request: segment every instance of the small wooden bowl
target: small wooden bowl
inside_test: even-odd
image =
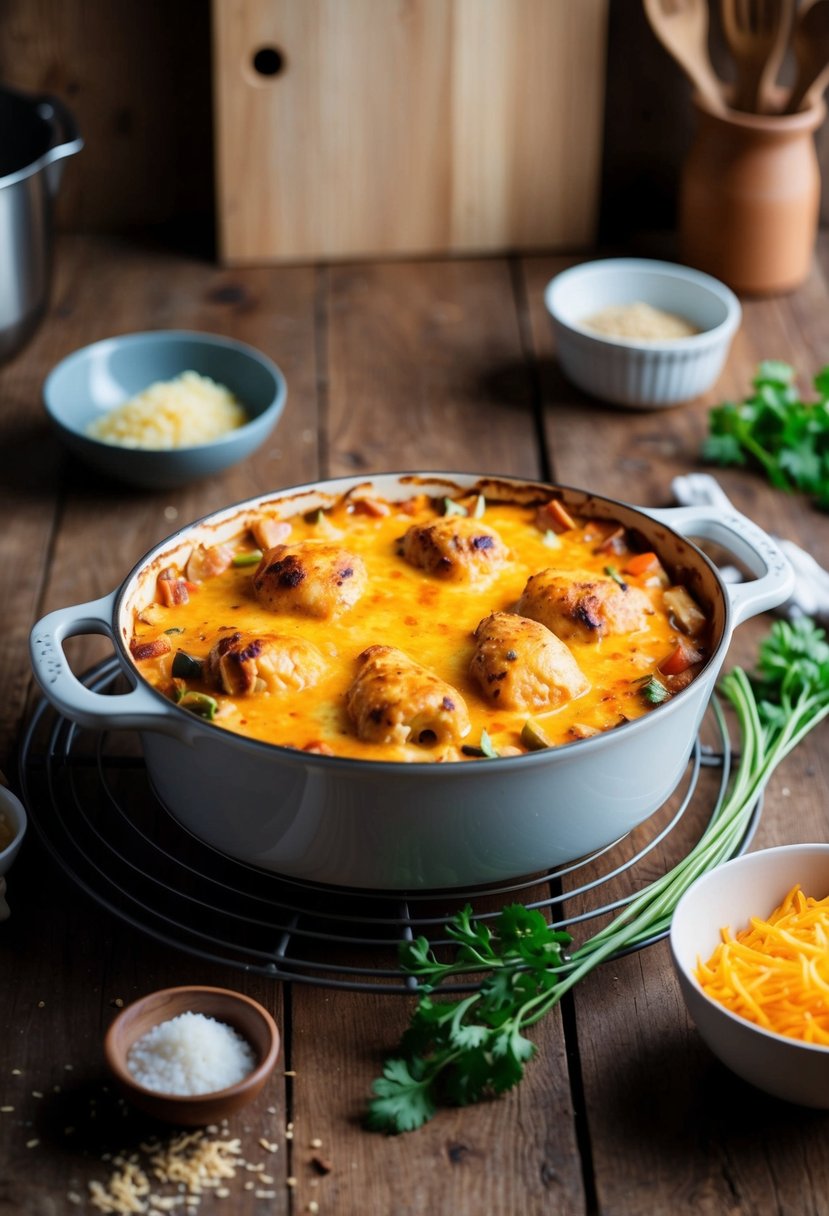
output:
[[[104,1052],[107,1064],[127,1099],[140,1110],[164,1122],[190,1126],[201,1126],[226,1118],[254,1098],[261,1090],[273,1072],[279,1054],[280,1036],[274,1020],[262,1005],[239,992],[209,986],[184,986],[155,991],[137,1000],[122,1010],[110,1026],[104,1041]],[[138,1083],[127,1068],[127,1056],[133,1044],[155,1026],[186,1012],[199,1013],[231,1026],[248,1041],[258,1060],[253,1070],[237,1083],[221,1090],[192,1095],[169,1094],[147,1088]]]

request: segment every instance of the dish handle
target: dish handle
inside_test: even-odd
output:
[[[50,127],[52,134],[52,141],[42,160],[49,190],[53,198],[57,194],[64,167],[63,163],[64,159],[77,153],[83,148],[84,144],[73,115],[57,96],[50,95],[42,95],[35,99],[38,113]]]
[[[756,578],[742,583],[725,584],[735,627],[751,617],[781,604],[793,593],[795,582],[794,572],[787,558],[772,538],[749,518],[734,510],[726,510],[706,504],[660,509],[644,507],[644,513],[673,529],[686,539],[706,539],[716,542],[745,564]]]
[[[90,634],[103,635],[114,641],[112,620],[117,591],[97,600],[53,611],[35,625],[30,636],[30,655],[34,674],[45,696],[64,716],[85,727],[100,730],[110,728],[117,722],[118,728],[153,729],[183,739],[187,733],[186,728],[169,714],[169,707],[157,701],[156,695],[148,688],[138,684],[127,694],[100,694],[86,687],[73,673],[67,661],[63,646],[67,638]]]

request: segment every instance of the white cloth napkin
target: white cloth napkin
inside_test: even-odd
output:
[[[789,560],[795,572],[796,581],[793,595],[775,610],[790,620],[806,615],[824,625],[829,624],[829,574],[806,552],[791,541],[775,537],[775,541]],[[682,505],[711,505],[725,509],[734,509],[729,499],[713,476],[701,473],[691,473],[673,479],[671,486],[675,499]],[[725,567],[720,572],[725,581],[739,581],[742,576],[734,567]]]

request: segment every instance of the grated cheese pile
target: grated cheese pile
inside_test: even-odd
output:
[[[667,340],[692,336],[700,331],[683,317],[641,302],[610,306],[580,322],[583,327],[599,334],[622,339],[645,340]]]
[[[829,1045],[829,897],[819,900],[804,895],[797,884],[767,919],[751,918],[749,927],[732,936],[728,928],[721,929],[722,940],[707,963],[698,963],[696,975],[704,991],[734,1013],[770,1031],[809,1043]]]
[[[197,1205],[202,1194],[211,1190],[224,1199],[230,1194],[222,1184],[236,1176],[237,1168],[245,1166],[239,1139],[219,1139],[206,1136],[202,1131],[181,1134],[167,1143],[142,1145],[142,1152],[149,1157],[148,1168],[143,1168],[135,1155],[130,1159],[117,1158],[114,1163],[116,1167],[106,1185],[96,1181],[89,1182],[90,1204],[99,1211],[126,1216],[130,1213],[165,1212],[185,1207],[189,1210]],[[159,1194],[150,1181],[150,1174],[162,1185],[174,1185],[179,1193],[172,1195]]]
[[[132,398],[93,421],[86,429],[90,437],[117,446],[148,449],[166,449],[196,446],[207,443],[243,425],[248,420],[245,410],[233,394],[224,386],[193,371],[186,371],[173,380],[156,382]]]
[[[127,1056],[127,1067],[137,1082],[146,1088],[170,1094],[193,1095],[221,1090],[242,1080],[256,1065],[256,1058],[250,1044],[230,1026],[199,1013],[186,1012],[155,1026],[132,1045]]]

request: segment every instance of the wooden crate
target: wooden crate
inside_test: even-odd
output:
[[[598,207],[608,0],[212,0],[219,251],[226,263],[564,248],[586,246],[594,239]],[[272,75],[258,73],[254,61],[266,68],[283,67]]]

